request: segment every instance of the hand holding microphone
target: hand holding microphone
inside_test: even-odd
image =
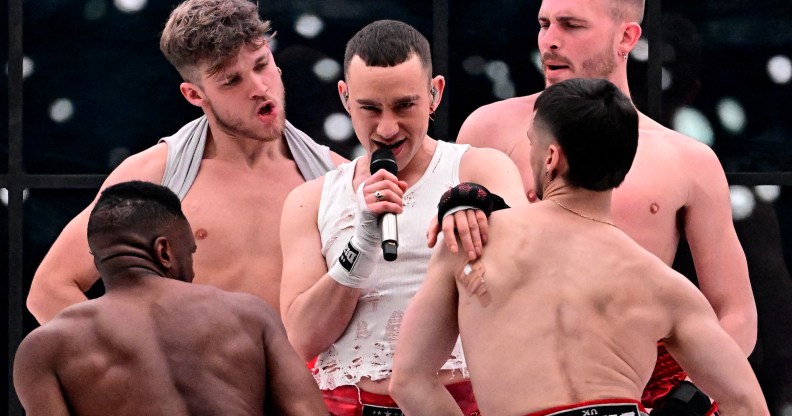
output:
[[[381,245],[385,261],[392,261],[397,258],[398,242],[398,234],[396,214],[387,212],[379,216],[379,226],[381,238]],[[377,150],[372,154],[370,168],[370,174],[375,175],[379,170],[383,169],[395,176],[398,171],[398,167],[395,158],[390,150],[386,148],[382,148]],[[379,201],[384,198],[380,191],[375,191],[375,198]]]
[[[356,194],[357,204],[354,233],[339,257],[339,261],[328,270],[328,275],[342,285],[353,288],[361,288],[373,270],[377,256],[376,250],[378,245],[382,247],[384,258],[388,261],[395,260],[397,255],[398,239],[396,227],[396,214],[389,212],[383,212],[383,206],[393,205],[393,194],[400,198],[406,188],[406,183],[395,178],[395,172],[398,168],[390,150],[386,149],[378,149],[372,156],[370,169],[373,175],[358,187]],[[378,173],[381,169],[386,171]]]

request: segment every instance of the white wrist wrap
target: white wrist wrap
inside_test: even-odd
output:
[[[360,288],[364,286],[366,281],[373,270],[376,263],[376,257],[370,253],[357,249],[350,240],[339,257],[337,262],[328,270],[328,275],[337,282],[342,285],[352,288]]]

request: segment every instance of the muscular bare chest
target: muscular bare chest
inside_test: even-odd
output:
[[[679,159],[668,153],[659,151],[653,146],[641,143],[634,163],[623,184],[614,191],[612,206],[614,222],[634,240],[668,264],[673,261],[680,236],[680,228],[688,191],[684,177],[686,170],[680,163]]]
[[[277,308],[279,286],[282,262],[279,238],[280,219],[284,200],[290,191],[304,181],[297,171],[254,171],[216,166],[210,161],[203,164],[196,180],[182,203],[184,211],[192,227],[198,249],[194,256],[195,282],[210,284],[226,290],[245,292],[260,296]]]

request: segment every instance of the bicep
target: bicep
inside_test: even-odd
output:
[[[46,346],[33,339],[28,339],[22,343],[17,351],[14,362],[13,377],[14,387],[27,415],[33,416],[40,415],[54,416],[69,415],[65,399],[62,394],[62,390],[57,377],[52,366],[52,361],[48,354]]]
[[[281,283],[281,315],[285,318],[292,303],[297,296],[312,287],[327,271],[327,267],[322,251],[321,237],[317,226],[318,206],[318,201],[313,198],[303,189],[297,188],[299,192],[292,192],[284,203],[283,215],[281,217],[280,235],[283,258],[283,267]]]
[[[406,310],[404,319],[400,328],[399,341],[394,361],[394,371],[402,371],[407,374],[424,373],[430,376],[435,375],[449,358],[459,334],[457,319],[457,291],[452,271],[453,263],[448,260],[452,255],[444,245],[440,245],[435,250],[424,282]]]
[[[100,191],[89,205],[73,219],[68,223],[51,247],[36,273],[32,290],[36,290],[51,283],[59,284],[74,285],[82,291],[88,290],[99,277],[89,250],[87,238],[87,226],[91,212],[102,191]],[[164,171],[164,160],[160,161],[167,149],[156,146],[142,153],[128,158],[109,175],[101,186],[102,190],[110,186],[123,182],[133,180],[139,180],[159,183]]]
[[[86,235],[88,220],[93,204],[84,210],[68,223],[56,240],[41,263],[32,282],[32,290],[41,285],[45,286],[57,282],[68,285],[73,285],[83,291],[87,291],[99,276],[93,261],[93,257],[90,252]]]
[[[694,382],[717,401],[724,398],[741,397],[755,378],[752,369],[739,347],[720,325],[713,311],[700,293],[693,293],[684,299],[675,310],[675,320],[671,336],[665,342],[669,351]],[[690,291],[696,292],[691,286]]]
[[[484,186],[492,192],[502,197],[510,207],[522,206],[528,203],[519,169],[513,161],[505,154],[499,151],[490,149],[470,149],[463,158],[462,164],[460,168],[460,179],[464,182],[473,182]]]
[[[700,288],[720,317],[723,308],[737,307],[742,308],[753,308],[753,297],[749,279],[746,258],[733,226],[729,189],[723,172],[716,160],[698,164],[694,177],[698,178],[693,182],[685,217],[685,234],[689,242],[696,270]]]

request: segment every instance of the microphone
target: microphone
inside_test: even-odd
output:
[[[396,214],[390,213],[384,213],[379,217],[378,222],[381,234],[381,245],[385,261],[392,261],[397,258],[398,236]],[[398,167],[392,152],[386,148],[380,148],[373,153],[371,158],[370,171],[372,175],[381,169],[383,169],[392,174],[396,175],[398,171]]]

